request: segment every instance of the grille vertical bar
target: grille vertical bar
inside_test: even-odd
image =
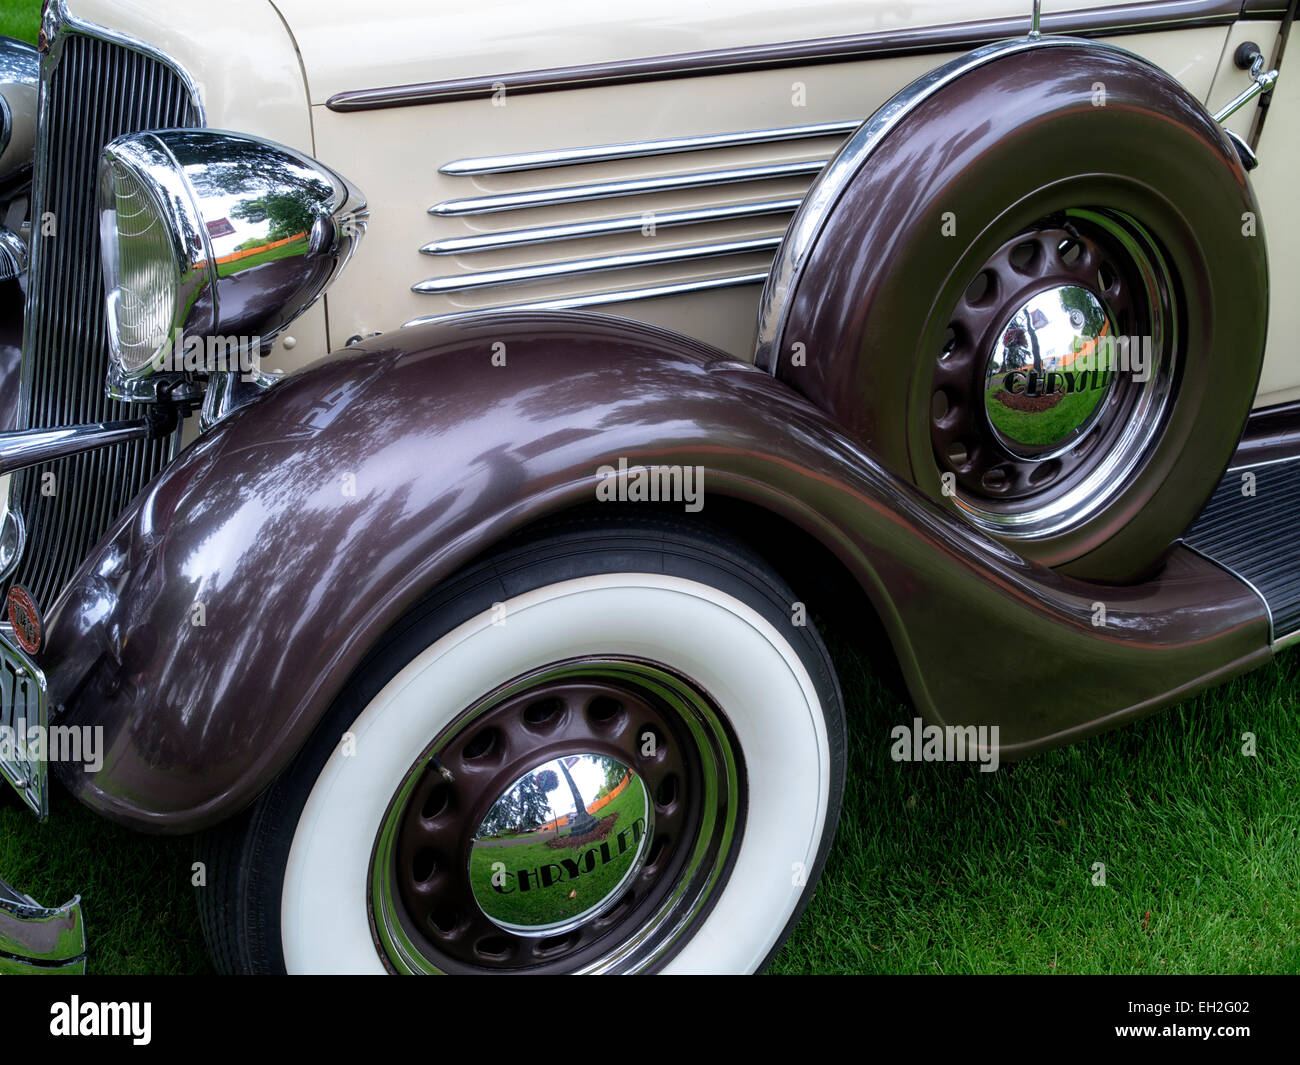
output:
[[[28,428],[133,418],[139,410],[106,397],[104,389],[108,358],[96,206],[97,163],[102,147],[119,135],[150,128],[191,127],[201,123],[181,76],[160,60],[112,41],[72,32],[62,36],[56,65],[46,73],[40,121],[42,127],[34,178],[33,241],[38,243],[28,281],[24,351],[23,407]],[[17,474],[14,495],[28,531],[27,546],[10,581],[23,584],[43,607],[50,605],[86,555],[132,498],[172,458],[176,438],[135,441],[60,460]],[[42,490],[53,473],[53,495]]]

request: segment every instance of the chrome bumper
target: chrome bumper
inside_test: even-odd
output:
[[[0,974],[80,975],[85,973],[86,940],[79,895],[58,908],[45,908],[0,879]]]

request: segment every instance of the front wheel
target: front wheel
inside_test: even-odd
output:
[[[302,753],[245,817],[204,839],[210,886],[198,890],[205,931],[217,965],[227,970],[309,972],[745,972],[762,968],[789,932],[813,888],[833,836],[844,784],[845,730],[840,693],[824,646],[813,627],[792,624],[793,593],[754,554],[723,535],[652,519],[564,524],[464,571],[394,627],[345,689]]]

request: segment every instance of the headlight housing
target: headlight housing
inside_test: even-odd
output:
[[[191,337],[218,337],[243,343],[268,341],[313,303],[345,265],[365,228],[366,206],[358,190],[330,168],[287,147],[252,137],[223,131],[180,129],[135,133],[112,141],[101,154],[99,177],[100,238],[112,363],[110,389],[125,399],[151,398],[157,374],[187,372],[178,341]]]

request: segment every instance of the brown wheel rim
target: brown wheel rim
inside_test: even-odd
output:
[[[934,458],[956,504],[977,525],[1006,539],[1051,536],[1081,524],[1123,488],[1159,438],[1175,395],[1178,309],[1173,281],[1157,244],[1137,220],[1117,211],[1079,209],[1059,212],[1005,241],[976,273],[949,316],[946,336],[935,356],[929,399],[929,432]]]
[[[651,971],[666,962],[704,916],[725,880],[740,838],[744,780],[729,727],[711,699],[691,682],[654,662],[603,658],[561,662],[515,679],[460,714],[415,761],[390,803],[372,855],[369,891],[371,930],[387,967],[396,972],[538,971],[593,972]]]

